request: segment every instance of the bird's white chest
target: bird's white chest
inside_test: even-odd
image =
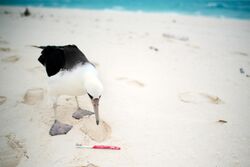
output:
[[[86,94],[86,91],[84,86],[83,77],[82,77],[80,72],[76,70],[72,71],[70,71],[60,72],[54,76],[53,76],[48,79],[49,93],[55,96],[65,95],[78,96]]]

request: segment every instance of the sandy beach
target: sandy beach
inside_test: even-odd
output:
[[[20,16],[25,7],[8,7],[0,6],[0,147],[0,167],[82,167],[86,166],[111,167],[220,167],[250,167],[250,34],[250,20],[241,20],[233,19],[158,13],[128,12],[123,11],[34,8],[30,8],[31,15],[27,17]],[[42,51],[30,45],[66,45],[75,43],[96,66],[104,85],[104,93],[100,102],[100,118],[106,123],[96,128],[94,116],[86,117],[80,120],[75,120],[72,115],[76,108],[76,103],[74,97],[68,96],[61,96],[58,102],[59,106],[57,110],[60,121],[73,125],[72,129],[67,135],[49,136],[49,130],[54,121],[53,111],[48,99],[47,82],[47,76],[43,67],[37,60]],[[106,150],[80,149],[75,147],[76,142],[89,146],[97,144],[118,146],[122,149],[118,151]],[[91,102],[87,96],[81,96],[80,107],[92,111]]]

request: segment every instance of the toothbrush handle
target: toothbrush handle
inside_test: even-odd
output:
[[[91,148],[96,149],[110,149],[115,150],[119,150],[122,148],[115,146],[111,146],[99,145],[95,145]]]

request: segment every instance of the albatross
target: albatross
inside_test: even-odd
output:
[[[100,80],[96,69],[93,63],[90,62],[84,54],[80,51],[76,45],[66,45],[64,46],[34,46],[34,47],[42,49],[41,54],[38,60],[45,68],[48,78],[48,87],[49,93],[53,103],[53,107],[55,115],[55,122],[50,130],[50,135],[66,134],[72,127],[66,124],[59,123],[57,120],[56,115],[57,100],[60,95],[66,95],[75,96],[77,106],[77,110],[81,110],[79,104],[77,97],[83,95],[87,94],[92,102],[93,107],[97,126],[99,123],[99,103],[103,90],[103,86]]]

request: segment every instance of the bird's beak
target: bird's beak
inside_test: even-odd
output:
[[[95,114],[96,120],[96,124],[99,125],[99,98],[96,98],[92,99],[92,102]]]

